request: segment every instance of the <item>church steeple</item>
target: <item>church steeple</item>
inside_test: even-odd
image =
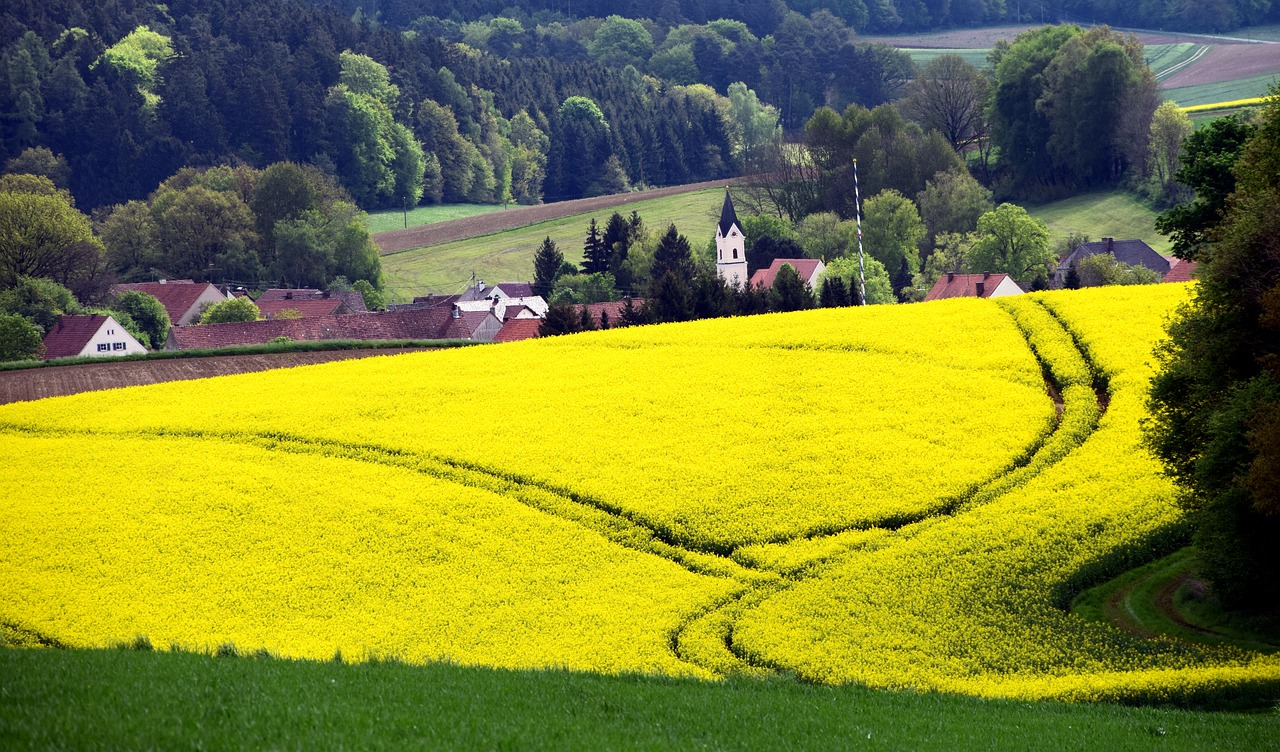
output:
[[[725,197],[718,229],[721,237],[729,237],[731,228],[737,225],[740,231],[741,227],[739,224],[729,191],[726,189]]]
[[[716,240],[717,253],[716,266],[718,275],[731,285],[744,286],[748,283],[745,253],[745,239],[727,188],[720,221],[717,227]]]

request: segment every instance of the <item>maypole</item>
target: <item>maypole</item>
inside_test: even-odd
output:
[[[865,271],[863,253],[863,235],[861,225],[860,195],[858,183],[857,160],[855,156],[852,161],[855,186],[855,211],[858,247],[860,290],[859,305],[866,305],[865,278]]]

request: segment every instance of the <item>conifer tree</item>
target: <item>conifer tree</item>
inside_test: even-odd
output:
[[[590,274],[603,273],[609,271],[609,252],[600,233],[597,221],[593,217],[590,221],[588,232],[584,244],[584,256],[582,264],[582,270],[584,274]]]
[[[534,258],[534,276],[533,293],[547,300],[564,263],[564,259],[555,242],[548,235],[541,244]]]
[[[776,275],[773,286],[770,292],[770,297],[773,310],[782,312],[802,310],[813,307],[813,300],[811,292],[798,273],[790,264],[783,264]]]

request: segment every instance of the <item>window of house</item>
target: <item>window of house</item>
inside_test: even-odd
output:
[[[738,252],[737,249],[733,249],[733,259],[737,260],[738,256]]]
[[[111,347],[109,343],[99,343],[97,346],[97,352],[109,352]]]
[[[112,344],[112,350],[126,350],[126,343],[122,342],[117,342]]]

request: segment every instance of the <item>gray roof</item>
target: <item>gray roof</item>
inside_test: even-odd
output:
[[[1104,238],[1098,241],[1084,243],[1060,262],[1059,269],[1064,271],[1085,258],[1101,253],[1107,253],[1113,255],[1117,261],[1133,266],[1141,266],[1156,272],[1162,276],[1168,273],[1170,269],[1169,261],[1140,239],[1124,240],[1115,240],[1111,238]]]

